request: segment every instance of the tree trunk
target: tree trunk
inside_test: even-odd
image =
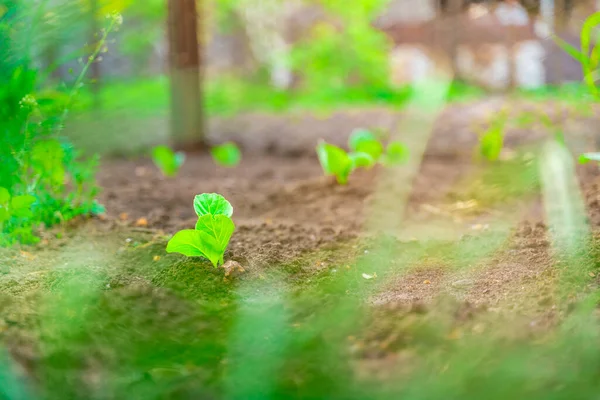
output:
[[[449,41],[450,43],[449,52],[449,56],[453,73],[455,79],[460,76],[458,65],[458,54],[459,46],[461,45],[462,35],[460,35],[461,28],[461,20],[464,3],[463,0],[449,0],[446,5],[447,9],[446,11],[449,18],[450,18],[450,22],[449,26],[451,31],[447,33],[450,35]]]
[[[90,0],[90,45],[91,55],[97,48],[100,31],[98,20],[98,0]],[[94,60],[90,66],[91,80],[91,87],[93,95],[93,105],[95,110],[99,110],[101,108],[100,85],[101,72],[100,67],[99,60]]]
[[[200,88],[201,82],[201,62],[198,39],[198,15],[196,7],[196,0],[169,0],[168,5],[169,59],[171,82],[171,135],[174,142],[179,145],[201,144],[204,140],[202,100]]]

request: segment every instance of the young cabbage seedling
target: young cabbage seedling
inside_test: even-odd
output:
[[[177,175],[182,165],[185,160],[185,154],[181,152],[176,153],[170,148],[166,146],[158,146],[153,149],[152,154],[152,158],[156,166],[160,169],[164,176],[173,177]]]
[[[175,234],[172,239],[168,242],[166,250],[169,253],[180,253],[186,256],[191,257],[195,256],[207,258],[216,267],[224,263],[224,254],[230,239],[235,229],[235,225],[231,219],[233,212],[233,208],[229,202],[221,195],[214,193],[206,193],[195,196],[193,207],[198,216],[198,220],[194,229],[183,230]]]
[[[506,112],[501,112],[492,122],[490,126],[483,134],[480,138],[479,149],[481,155],[489,161],[495,161],[500,157],[504,144],[504,137],[507,118]]]
[[[350,135],[348,143],[349,147],[352,151],[348,153],[344,150],[336,146],[322,141],[318,144],[316,149],[319,160],[325,174],[335,176],[339,184],[346,184],[349,176],[353,171],[359,168],[370,168],[379,163],[389,166],[401,164],[407,161],[409,154],[408,147],[399,142],[390,142],[386,149],[373,133],[367,130],[361,129],[357,129]]]
[[[372,159],[376,161],[380,158],[384,151],[384,148],[382,144],[373,133],[367,130],[363,129],[358,129],[353,131],[349,138],[348,145],[350,149],[354,152],[359,153],[365,153],[371,156]]]
[[[240,163],[241,159],[241,151],[235,143],[231,142],[227,142],[223,144],[216,146],[211,149],[211,154],[215,162],[220,165],[227,167],[232,167],[236,166]]]
[[[353,164],[352,160],[344,150],[334,145],[321,141],[317,146],[316,151],[323,170],[326,175],[332,175],[336,177],[338,183],[342,185],[347,183],[349,175],[353,169]]]

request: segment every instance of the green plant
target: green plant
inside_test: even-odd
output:
[[[574,47],[556,35],[553,35],[554,42],[581,64],[585,84],[592,95],[596,97],[600,97],[600,92],[596,84],[599,77],[600,61],[600,43],[597,41],[596,30],[600,22],[600,12],[596,12],[586,19],[580,31],[580,50]]]
[[[163,174],[165,176],[169,177],[173,177],[177,175],[181,167],[185,160],[185,154],[181,152],[174,152],[170,147],[161,145],[153,148],[152,153],[152,157],[153,161]]]
[[[318,158],[325,174],[335,176],[338,183],[342,185],[348,183],[348,178],[353,169],[353,162],[346,151],[334,145],[321,141],[316,148]]]
[[[350,149],[354,152],[361,153],[365,153],[371,156],[374,161],[378,160],[383,153],[384,149],[382,144],[372,132],[364,129],[358,129],[353,131],[349,138],[348,145]]]
[[[105,47],[109,33],[121,24],[121,17],[116,14],[111,14],[100,38],[81,70],[70,90],[41,87],[37,70],[32,68],[27,48],[15,44],[14,49],[3,49],[4,61],[10,60],[9,64],[4,65],[1,74],[4,83],[0,87],[0,130],[3,142],[0,148],[0,185],[3,189],[2,219],[0,244],[9,245],[16,242],[34,243],[40,240],[35,231],[41,225],[48,226],[71,219],[76,216],[101,213],[104,209],[94,200],[99,191],[94,177],[98,159],[94,157],[85,160],[77,150],[64,138],[60,136],[67,116],[79,91],[84,84],[84,78],[92,63],[96,62],[101,50]],[[10,5],[6,15],[13,15],[10,20],[0,18],[0,31],[15,43],[20,42],[14,34],[13,24],[24,24],[19,15]]]
[[[598,40],[597,29],[600,24],[600,12],[596,12],[586,19],[580,31],[580,50],[574,47],[556,35],[553,35],[554,42],[581,64],[585,84],[589,92],[596,98],[600,97],[600,92],[596,83],[600,76],[600,43]],[[584,153],[579,158],[580,163],[586,163],[590,161],[598,161],[600,157],[598,153]]]
[[[481,155],[489,161],[494,161],[498,159],[503,148],[504,142],[505,127],[507,122],[507,115],[504,111],[494,117],[487,130],[481,135],[479,143],[479,150]]]
[[[386,148],[376,136],[371,131],[363,129],[357,129],[350,136],[348,142],[349,147],[352,151],[348,152],[334,145],[320,141],[316,148],[318,158],[325,174],[335,176],[339,184],[346,184],[351,173],[358,168],[370,168],[379,163],[388,166],[398,165],[407,162],[409,155],[409,150],[407,146],[399,142],[394,141],[389,143]]]
[[[224,254],[230,239],[235,229],[235,225],[231,219],[233,212],[233,208],[229,202],[221,195],[214,193],[204,193],[195,197],[194,202],[194,210],[198,216],[198,220],[194,229],[183,230],[175,234],[170,240],[167,245],[166,251],[169,253],[180,253],[186,256],[191,257],[197,256],[207,258],[216,267],[224,263]]]
[[[231,142],[227,142],[225,143],[211,148],[211,154],[215,162],[216,163],[223,166],[230,167],[236,166],[240,163],[241,159],[241,152],[239,148],[235,143]]]

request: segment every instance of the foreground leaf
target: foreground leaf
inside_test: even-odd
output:
[[[168,242],[166,250],[169,253],[180,253],[186,256],[191,257],[196,256],[203,257],[204,255],[201,249],[202,247],[202,237],[198,231],[189,229],[190,230],[183,230],[176,233]]]
[[[36,143],[31,151],[31,164],[36,173],[41,176],[47,177],[53,186],[59,186],[64,184],[65,176],[66,172],[64,166],[63,161],[65,157],[65,153],[61,144],[58,140],[45,140]]]
[[[31,210],[31,207],[36,200],[35,196],[27,195],[23,195],[21,196],[16,196],[12,198],[10,205],[10,212],[13,216],[23,218],[30,218],[33,214]]]
[[[194,210],[199,217],[206,215],[224,215],[228,217],[231,217],[233,213],[233,208],[229,201],[228,201],[222,196],[216,193],[205,193],[194,197]]]
[[[208,259],[212,262],[215,267],[220,263],[223,263],[223,256],[235,228],[233,221],[228,217],[224,215],[204,215],[198,219],[196,226],[196,231],[200,233],[201,237],[201,250]]]
[[[10,200],[10,195],[9,191],[5,188],[4,187],[0,187],[0,205],[4,206],[8,205],[8,204]]]

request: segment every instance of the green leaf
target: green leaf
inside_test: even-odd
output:
[[[600,162],[600,153],[596,152],[597,153],[585,153],[580,155],[579,159],[579,163],[584,164],[589,163],[587,162],[593,161]]]
[[[169,253],[180,253],[186,256],[191,257],[196,256],[201,257],[205,256],[201,249],[202,247],[202,237],[199,231],[190,229],[188,230],[183,230],[176,233],[168,242],[166,250]]]
[[[57,140],[45,140],[36,143],[32,149],[31,154],[31,158],[32,166],[36,173],[44,177],[48,177],[52,185],[57,186],[62,186],[64,183],[66,171],[65,173],[64,160],[65,154],[62,144]]]
[[[566,140],[562,131],[557,131],[554,136],[555,139],[557,143],[563,146],[566,146]]]
[[[23,195],[21,196],[16,196],[12,198],[10,205],[10,212],[13,216],[23,218],[30,218],[33,214],[30,209],[33,204],[36,200],[35,196],[27,195]]]
[[[10,217],[10,215],[7,209],[5,208],[0,208],[0,223],[7,221]]]
[[[400,142],[395,141],[388,144],[387,150],[385,156],[385,165],[398,165],[407,162],[410,152],[407,146]]]
[[[228,201],[221,195],[214,193],[206,193],[195,196],[194,201],[194,210],[199,217],[206,215],[224,215],[228,217],[231,217],[233,213],[233,208],[229,201]]]
[[[491,124],[488,130],[480,138],[480,154],[490,161],[494,161],[498,159],[501,153],[504,143],[504,130],[507,119],[506,113],[500,113]]]
[[[169,253],[177,252],[187,256],[202,256],[210,260],[212,264],[216,267],[224,261],[223,256],[235,228],[233,221],[228,217],[224,215],[217,215],[215,216],[206,214],[199,218],[195,230],[184,230],[179,232],[168,242],[166,251]]]
[[[352,151],[356,152],[360,152],[369,154],[374,160],[378,160],[382,154],[384,149],[381,143],[372,132],[363,129],[359,129],[354,131],[351,135],[349,139],[349,147]]]
[[[198,219],[195,230],[201,234],[202,244],[201,250],[208,259],[212,262],[215,267],[220,263],[223,263],[223,256],[235,228],[233,221],[228,217],[224,215],[204,215]]]
[[[321,141],[316,148],[317,154],[325,175],[335,175],[339,184],[346,184],[350,173],[352,170],[352,161],[346,152],[342,149],[336,146]]]
[[[358,146],[361,142],[368,141],[377,140],[377,138],[371,131],[364,129],[355,129],[351,134],[348,141],[348,145],[351,150],[357,151]]]
[[[176,153],[170,148],[166,146],[158,146],[153,149],[152,154],[152,158],[155,164],[161,171],[165,176],[170,177],[176,176],[178,173],[180,168],[185,160],[185,153]]]
[[[9,204],[10,198],[11,197],[9,192],[6,188],[2,187],[0,187],[0,205],[5,206]]]
[[[241,151],[235,143],[231,142],[228,142],[221,145],[213,147],[211,150],[211,154],[215,162],[220,165],[230,167],[236,166],[240,163],[241,159]]]
[[[582,65],[587,62],[587,56],[582,53],[576,48],[558,36],[556,35],[552,35],[553,40],[562,50],[568,54]]]
[[[369,154],[361,152],[353,152],[348,155],[352,163],[352,169],[360,168],[362,167],[367,168],[372,168],[375,164],[375,160]]]

